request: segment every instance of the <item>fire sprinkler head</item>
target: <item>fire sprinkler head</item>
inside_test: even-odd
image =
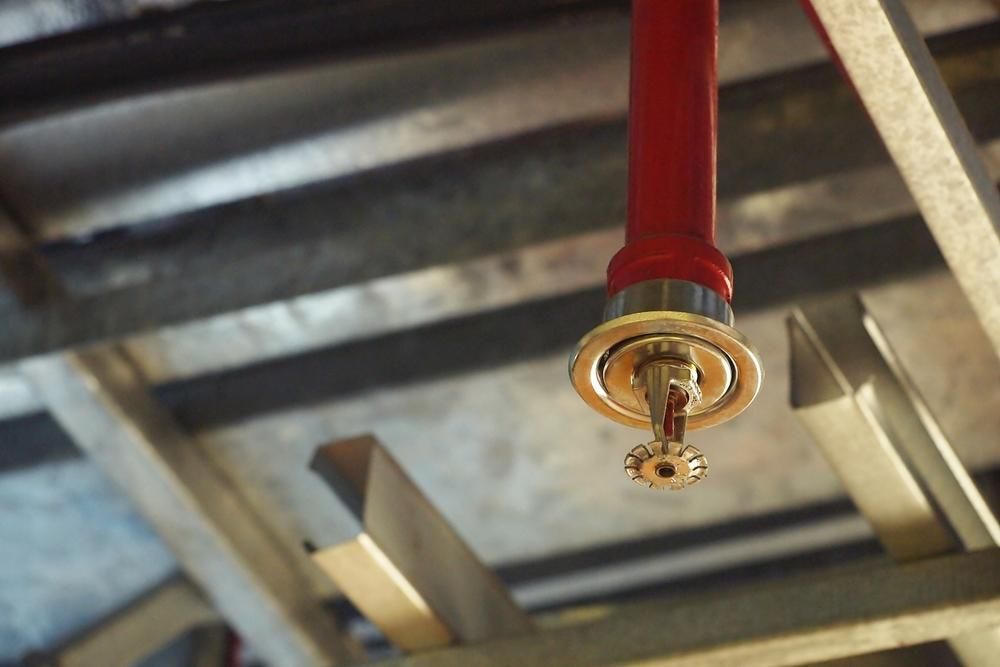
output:
[[[730,302],[733,291],[732,264],[715,244],[716,194],[718,0],[667,2],[660,0],[633,0],[629,121],[629,183],[625,243],[608,264],[609,300],[603,323],[584,336],[570,361],[570,375],[576,390],[591,407],[619,423],[652,430],[655,441],[632,449],[624,462],[630,478],[653,488],[682,488],[702,478],[708,467],[702,454],[684,443],[685,432],[719,424],[741,413],[758,394],[763,374],[759,356],[734,325]]]
[[[570,360],[570,376],[578,393],[592,408],[619,423],[651,430],[663,453],[684,446],[685,432],[721,424],[742,412],[755,399],[764,377],[759,355],[741,333],[733,327],[733,315],[728,303],[713,290],[693,282],[674,280],[653,280],[636,283],[615,294],[606,306],[605,321],[582,338]],[[635,469],[645,470],[641,480],[653,488],[683,488],[680,478],[657,476],[653,465],[630,469],[626,458],[626,472],[635,480]]]

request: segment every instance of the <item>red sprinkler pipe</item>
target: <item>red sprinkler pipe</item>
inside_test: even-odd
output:
[[[727,259],[715,246],[718,0],[634,0],[632,7],[632,36],[629,129],[629,177],[628,216],[625,245],[613,258],[608,269],[608,291],[610,296],[637,282],[658,279],[688,280],[708,287],[730,302],[732,294],[732,269]]]

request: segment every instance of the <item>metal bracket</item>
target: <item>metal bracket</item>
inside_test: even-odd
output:
[[[322,446],[316,450],[311,466],[361,522],[363,529],[351,540],[314,550],[312,557],[356,607],[381,630],[392,643],[406,651],[428,650],[455,642],[470,642],[521,634],[533,630],[531,619],[514,601],[496,574],[481,562],[385,448],[369,435]]]

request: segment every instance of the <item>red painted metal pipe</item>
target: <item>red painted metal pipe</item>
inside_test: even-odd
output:
[[[629,172],[628,217],[625,246],[614,256],[608,270],[608,290],[611,295],[639,281],[655,279],[678,279],[696,282],[713,289],[729,302],[732,294],[732,269],[726,257],[715,247],[716,181],[718,0],[634,0],[632,8],[632,48],[629,126]]]

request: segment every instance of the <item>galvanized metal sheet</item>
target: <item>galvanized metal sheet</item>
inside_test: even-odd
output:
[[[774,667],[812,663],[931,641],[992,625],[1000,612],[1000,551],[989,551],[946,557],[903,566],[890,565],[779,583],[696,598],[624,605],[616,608],[591,610],[598,619],[525,637],[457,648],[387,661],[386,667],[484,667],[488,665],[518,665],[522,667],[544,667],[552,664],[681,667],[711,664]]]
[[[20,365],[49,409],[76,441],[130,498],[229,622],[269,660],[282,665],[326,665],[348,659],[350,652],[327,615],[293,551],[281,546],[246,506],[232,482],[150,397],[140,376],[124,354],[114,349],[61,356],[36,358]]]
[[[901,0],[813,0],[813,4],[852,81],[915,198],[926,221],[996,349],[1000,354],[1000,197],[970,133],[919,32]]]

